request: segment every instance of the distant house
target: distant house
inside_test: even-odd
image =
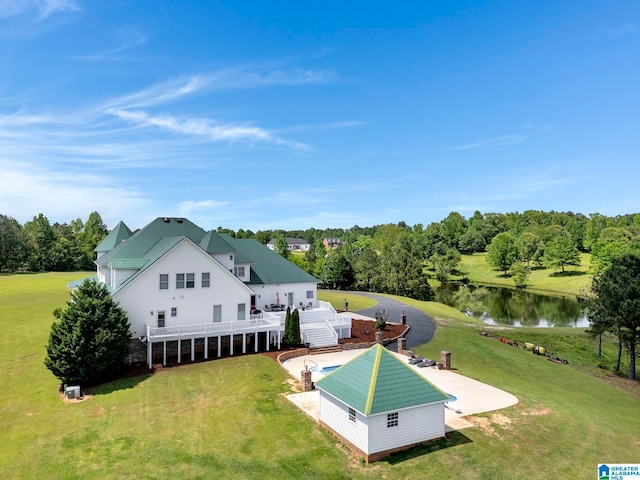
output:
[[[158,218],[134,233],[121,221],[96,248],[97,281],[107,286],[113,297],[127,313],[132,337],[146,343],[148,365],[152,367],[153,359],[160,357],[166,365],[167,350],[176,351],[179,364],[183,348],[188,351],[193,362],[196,348],[208,359],[210,349],[220,357],[224,348],[233,356],[234,344],[242,346],[243,354],[251,344],[256,352],[276,344],[279,348],[284,332],[284,311],[287,307],[305,309],[300,313],[301,333],[305,342],[311,346],[336,345],[339,338],[350,337],[351,321],[349,317],[338,315],[329,303],[317,300],[317,279],[254,239],[239,239],[212,231],[208,232],[184,218]],[[68,284],[74,289],[83,280]]]
[[[287,246],[289,251],[308,251],[310,248],[310,243],[305,240],[300,238],[290,237],[286,237]],[[271,239],[266,245],[270,250],[274,250],[276,239]]]
[[[370,462],[379,460],[391,454],[445,435],[445,421],[444,404],[450,397],[441,391],[382,346],[376,345],[315,383],[320,392],[319,409],[321,424],[333,432],[358,456]]]
[[[323,244],[326,249],[334,249],[339,247],[342,246],[342,241],[338,238],[324,238],[323,240]]]

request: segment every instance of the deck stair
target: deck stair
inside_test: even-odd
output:
[[[343,350],[341,345],[336,345],[322,347],[310,348],[310,354],[314,355],[315,354],[333,353],[340,352]]]
[[[320,347],[332,346],[337,345],[337,343],[326,324],[318,322],[310,323],[301,323],[300,328],[310,348],[312,349]]]

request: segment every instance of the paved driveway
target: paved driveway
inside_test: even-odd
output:
[[[387,297],[370,293],[362,292],[348,292],[355,294],[372,298],[379,302],[375,307],[355,311],[355,312],[375,319],[375,313],[378,308],[384,308],[388,314],[388,321],[394,323],[400,323],[403,311],[407,317],[407,324],[411,327],[406,337],[406,348],[411,349],[419,345],[427,343],[432,339],[435,333],[435,323],[433,319],[414,307]],[[397,350],[397,342],[388,345],[390,350]]]

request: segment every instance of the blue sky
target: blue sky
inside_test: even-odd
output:
[[[319,1],[183,2],[168,1],[0,0],[0,212],[24,223],[42,211],[52,222],[68,222],[96,210],[111,228],[121,219],[134,229],[159,216],[185,216],[205,228],[284,229],[365,226],[386,223],[428,224],[456,211],[468,218],[474,211],[503,213],[531,209],[615,215],[640,211],[640,3],[636,1],[350,2]]]

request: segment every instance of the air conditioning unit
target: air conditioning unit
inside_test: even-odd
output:
[[[80,386],[69,386],[65,387],[65,394],[66,398],[70,399],[79,398],[80,396]]]

